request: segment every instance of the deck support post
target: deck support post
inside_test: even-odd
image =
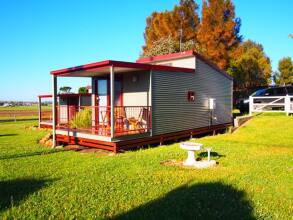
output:
[[[111,138],[114,138],[115,134],[114,135],[115,131],[114,119],[115,97],[115,85],[114,72],[114,68],[112,65],[110,68],[110,112],[111,118],[110,116],[111,120]]]
[[[56,147],[56,128],[57,116],[56,111],[57,95],[57,77],[53,75],[52,78],[52,114],[53,118],[52,123],[52,146],[53,148]]]

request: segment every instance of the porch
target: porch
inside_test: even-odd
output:
[[[53,81],[52,110],[52,115],[51,120],[44,116],[40,108],[40,125],[51,123],[53,131],[53,143],[62,142],[69,143],[72,138],[76,138],[110,143],[125,140],[147,137],[151,137],[152,127],[151,85],[151,70],[148,65],[114,61],[105,61],[92,64],[61,70],[51,72]],[[89,94],[57,94],[58,88],[57,83],[57,79],[62,77],[90,77],[92,90]],[[82,102],[81,98],[85,99]]]

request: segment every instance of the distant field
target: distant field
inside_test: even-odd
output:
[[[5,107],[0,107],[0,111],[9,111],[24,110],[38,110],[38,105],[33,105],[31,106],[21,106]],[[51,105],[47,105],[49,106],[42,106],[42,109],[46,110],[50,110],[51,109]]]
[[[31,106],[24,106],[6,107],[0,107],[0,121],[14,120],[33,119],[37,119],[38,117],[38,105],[35,105]],[[51,106],[42,106],[42,112],[45,113],[50,111],[51,110]]]

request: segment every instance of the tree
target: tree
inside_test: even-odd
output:
[[[162,38],[154,42],[153,43],[152,47],[144,52],[141,56],[142,57],[147,57],[161,55],[172,53],[175,53],[180,51],[180,47],[179,42],[176,41],[170,36],[166,38]],[[181,47],[182,51],[191,50],[195,50],[193,49],[198,48],[197,51],[200,51],[198,43],[197,45],[192,39],[181,44]]]
[[[78,93],[83,94],[88,93],[88,89],[85,87],[81,87],[78,89]]]
[[[228,68],[230,59],[234,57],[234,51],[238,48],[239,44],[242,40],[242,36],[239,35],[240,30],[241,22],[240,18],[235,18],[235,14],[234,7],[233,3],[229,0],[203,0],[202,11],[202,18],[198,34],[197,36],[201,47],[205,52],[205,56],[209,58],[215,63],[222,69],[226,70]]]
[[[293,84],[293,63],[291,58],[289,57],[285,57],[281,59],[278,64],[279,78],[280,84]]]
[[[72,88],[68,86],[62,86],[64,87],[60,87],[59,91],[60,89],[60,93],[70,93],[70,92]]]
[[[179,52],[180,48],[179,42],[197,41],[197,28],[199,24],[199,19],[197,11],[199,6],[192,0],[180,0],[179,6],[175,6],[172,11],[158,12],[154,12],[151,16],[147,18],[146,22],[146,26],[144,35],[145,41],[145,45],[143,48],[143,57],[150,53],[149,51],[154,50],[153,47],[157,46],[159,42],[170,42],[170,37],[174,42],[178,42],[175,46],[175,52]],[[163,50],[166,51],[167,47]]]
[[[268,85],[271,79],[271,73],[272,73],[270,60],[264,52],[262,45],[254,42],[250,40],[241,43],[239,47],[234,53],[236,58],[231,60],[230,65],[227,72],[234,77],[234,86],[236,90],[241,89],[245,89],[253,87],[264,86]]]

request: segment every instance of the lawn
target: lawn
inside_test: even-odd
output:
[[[182,160],[186,157],[186,153],[179,149],[179,143],[115,155],[82,154],[77,152],[60,150],[53,150],[39,146],[36,141],[47,132],[35,130],[24,129],[25,125],[37,123],[33,121],[0,123],[0,218],[35,219],[108,219],[251,219],[293,219],[293,118],[280,115],[261,115],[256,117],[234,133],[201,138],[197,141],[214,148],[213,158],[219,163],[215,168],[204,170],[195,170],[172,166],[161,165],[161,162],[168,160]],[[201,157],[207,156],[202,152]]]

